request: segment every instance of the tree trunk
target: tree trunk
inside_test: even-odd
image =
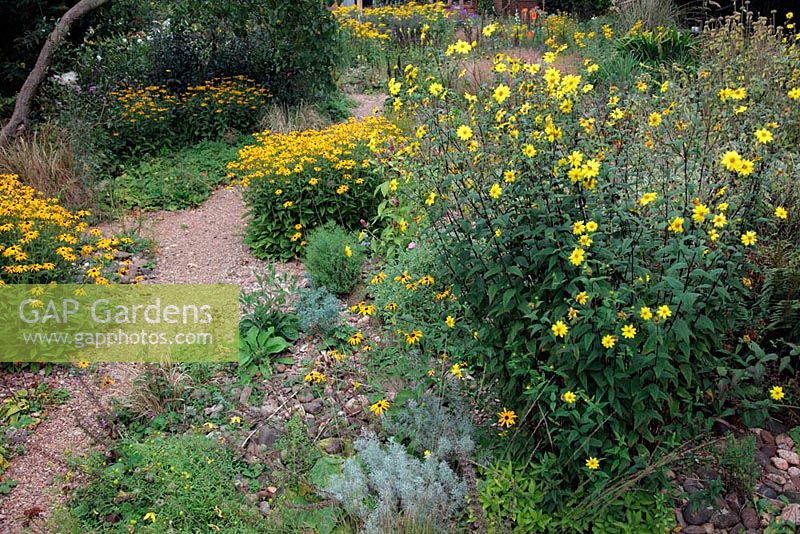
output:
[[[17,96],[13,113],[9,121],[0,132],[0,146],[4,145],[13,137],[19,134],[28,123],[32,104],[38,90],[46,78],[48,70],[52,61],[54,52],[68,34],[73,23],[84,15],[112,0],[80,0],[61,17],[55,28],[48,37],[42,48],[35,64],[24,83]]]

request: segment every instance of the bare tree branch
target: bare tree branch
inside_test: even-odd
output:
[[[27,126],[33,101],[41,85],[46,78],[48,70],[52,62],[54,52],[68,34],[73,23],[91,11],[111,1],[112,0],[80,0],[61,17],[54,30],[50,33],[41,50],[34,66],[21,88],[17,97],[13,113],[9,121],[0,132],[0,146],[5,144],[13,137],[19,134]]]

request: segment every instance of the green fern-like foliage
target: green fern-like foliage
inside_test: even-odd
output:
[[[771,338],[783,337],[786,342],[796,342],[800,340],[800,251],[795,244],[784,242],[774,247],[767,258],[767,266],[764,270],[764,278],[758,303],[760,309],[764,310],[766,323],[765,334]]]

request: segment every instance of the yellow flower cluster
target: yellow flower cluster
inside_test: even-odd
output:
[[[17,175],[0,174],[0,283],[36,283],[56,281],[72,281],[77,275],[77,264],[82,263],[89,265],[85,275],[96,283],[108,283],[107,279],[102,276],[104,265],[113,261],[118,247],[123,241],[115,237],[105,238],[96,230],[90,230],[85,219],[90,213],[86,211],[71,212],[59,204],[57,199],[45,197],[34,189],[21,183]]]
[[[240,75],[232,77],[215,78],[200,85],[189,87],[181,98],[185,100],[194,100],[202,107],[208,107],[215,108],[217,112],[228,106],[236,106],[253,110],[257,110],[271,96],[268,90],[258,84],[252,79]]]
[[[425,43],[432,25],[438,24],[448,19],[452,14],[442,2],[421,4],[413,1],[408,3],[361,9],[356,6],[339,7],[332,12],[342,28],[346,30],[354,37],[359,40],[386,42],[392,40],[395,34],[404,34],[404,38],[408,36],[408,30],[413,29],[419,31],[418,40]]]
[[[237,184],[247,188],[245,197],[253,212],[259,214],[250,223],[251,238],[257,236],[263,255],[279,255],[287,258],[300,251],[304,243],[304,232],[329,221],[332,215],[346,225],[352,225],[362,219],[372,218],[376,205],[373,193],[381,179],[373,164],[373,158],[387,154],[398,143],[403,141],[400,129],[383,117],[369,117],[362,120],[355,119],[320,130],[309,130],[284,134],[274,134],[267,131],[255,135],[257,143],[239,150],[239,159],[228,164],[229,176]]]
[[[127,122],[134,123],[143,120],[158,122],[165,120],[170,112],[174,110],[179,104],[179,99],[164,86],[147,86],[145,87],[128,87],[109,93],[122,106],[122,119]]]

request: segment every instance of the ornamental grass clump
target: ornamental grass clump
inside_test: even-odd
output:
[[[784,61],[775,61],[771,76],[744,80],[735,69],[723,68],[706,58],[696,71],[675,70],[656,80],[645,73],[626,94],[611,86],[601,91],[593,86],[599,66],[587,58],[580,70],[563,71],[553,66],[565,48],[554,42],[540,64],[500,54],[493,57],[491,76],[478,87],[461,76],[471,61],[484,61],[479,48],[455,46],[432,71],[411,66],[388,86],[396,114],[418,121],[418,145],[382,189],[390,204],[404,206],[406,219],[426,222],[444,271],[442,280],[465,313],[452,334],[470,334],[479,346],[465,356],[492,379],[511,413],[533,415],[510,422],[539,435],[537,448],[555,456],[566,480],[617,476],[638,465],[669,436],[688,437],[732,400],[740,403],[737,413],[749,423],[765,415],[765,404],[745,399],[764,399],[763,373],[770,360],[758,344],[761,318],[752,305],[760,289],[759,253],[799,214],[784,193],[800,165],[793,125],[800,113],[796,39],[772,41]],[[756,95],[769,94],[775,105],[763,105]]]
[[[249,217],[247,241],[256,256],[286,260],[300,254],[307,242],[307,231],[332,221],[347,229],[356,229],[374,217],[378,206],[375,190],[383,175],[377,163],[390,156],[402,138],[400,130],[385,118],[369,117],[362,120],[353,119],[324,129],[278,134],[266,131],[256,135],[256,143],[240,150],[239,159],[228,164],[231,179],[243,186]]]

